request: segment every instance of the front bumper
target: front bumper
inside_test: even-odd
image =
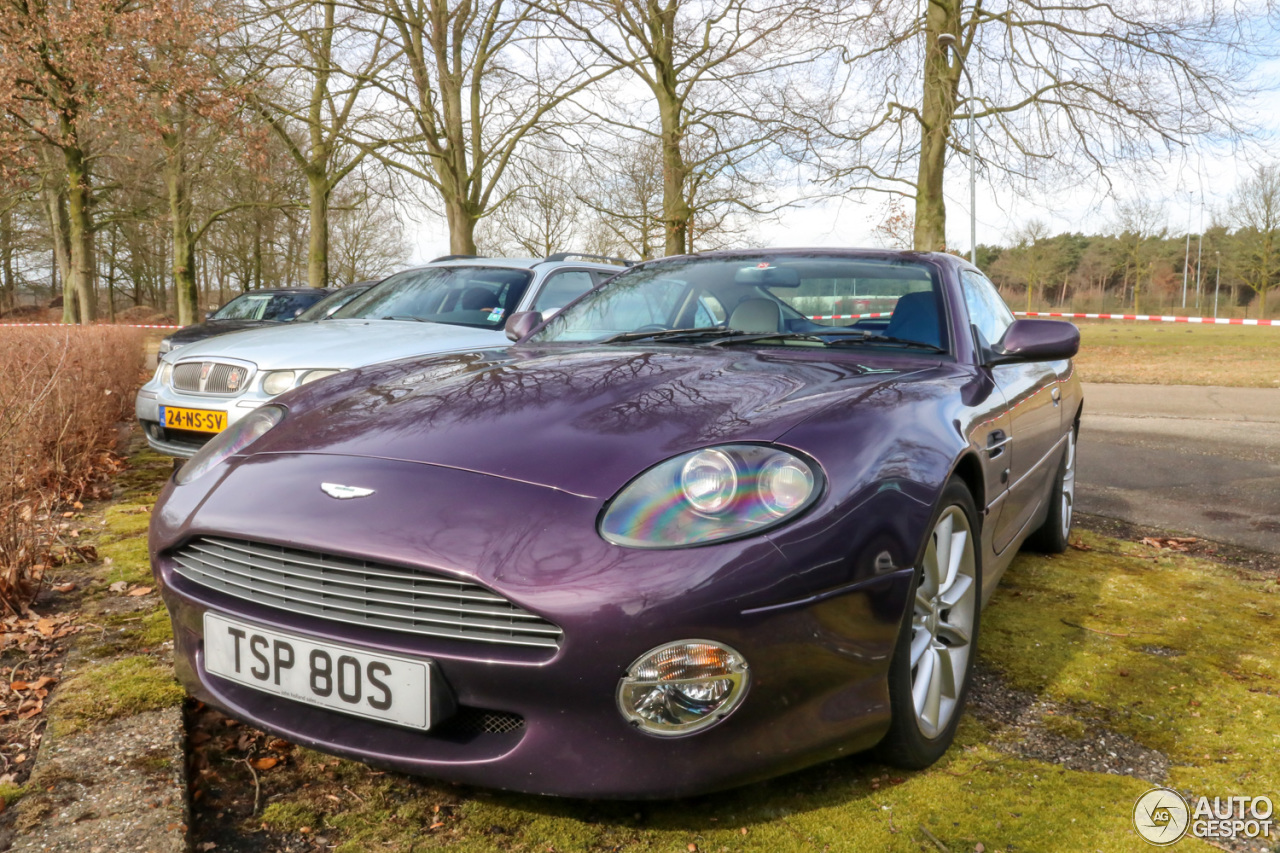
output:
[[[906,603],[909,571],[867,575],[860,581],[834,564],[798,573],[766,537],[679,551],[636,551],[609,546],[594,532],[601,501],[544,488],[433,466],[383,460],[262,454],[222,474],[217,490],[170,488],[158,504],[152,531],[153,564],[174,623],[177,673],[192,695],[241,719],[298,743],[386,768],[488,787],[575,797],[668,798],[732,787],[869,747],[880,739],[889,724],[886,673]],[[173,552],[195,536],[224,535],[351,556],[472,579],[565,629],[559,649],[530,649],[418,636],[313,617],[236,598],[194,583],[174,573]],[[287,700],[221,679],[204,669],[202,626],[206,609],[328,642],[432,660],[459,712],[428,732],[416,732]],[[751,668],[751,686],[742,704],[720,724],[690,736],[659,739],[629,726],[616,707],[616,685],[634,659],[663,642],[695,638],[723,642],[743,653]],[[298,489],[285,498],[263,484],[317,482],[322,479],[374,487],[374,498],[335,502],[316,489]],[[844,575],[820,593],[799,594],[825,572]],[[496,732],[473,723],[487,717],[519,722]],[[414,486],[393,494],[392,481],[408,479]]]
[[[151,448],[161,453],[180,458],[190,458],[216,434],[164,428],[159,411],[163,405],[206,411],[226,412],[228,427],[255,409],[274,399],[253,389],[235,398],[186,395],[152,382],[140,389],[135,405],[135,413]]]

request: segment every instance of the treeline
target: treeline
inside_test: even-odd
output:
[[[1153,162],[1173,142],[1242,137],[1255,129],[1238,119],[1251,93],[1254,67],[1272,55],[1275,5],[1266,0],[1207,0],[1194,4],[1044,4],[1004,0],[998,10],[957,0],[934,0],[922,6],[847,0],[209,0],[68,0],[7,5],[0,19],[0,308],[56,291],[67,323],[148,304],[190,323],[204,303],[239,289],[278,284],[332,285],[384,273],[410,253],[396,223],[418,209],[447,222],[450,253],[538,253],[565,248],[646,258],[750,241],[756,222],[817,197],[886,190],[912,200],[911,241],[917,250],[945,248],[944,167],[968,152],[969,136],[954,131],[971,115],[987,180],[1067,182]]]
[[[1268,294],[1280,285],[1280,166],[1266,164],[1242,179],[1216,221],[1199,234],[1171,233],[1163,206],[1137,200],[1119,205],[1111,234],[1065,233],[1051,236],[1043,221],[1031,221],[1015,233],[1007,246],[978,246],[978,263],[1002,289],[1009,304],[1028,310],[1058,310],[1163,314],[1187,312],[1228,317],[1269,317],[1276,308],[1268,306]]]

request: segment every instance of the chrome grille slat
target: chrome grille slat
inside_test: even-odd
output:
[[[467,598],[471,600],[506,603],[505,599],[473,584],[448,578],[420,575],[409,575],[405,572],[383,571],[367,567],[365,563],[320,555],[313,558],[303,552],[296,552],[281,548],[273,549],[248,543],[240,544],[224,540],[215,540],[220,552],[208,547],[214,540],[195,540],[189,547],[202,552],[226,558],[226,550],[249,556],[276,560],[286,559],[292,564],[328,571],[356,573],[393,581],[402,581],[416,585],[430,585],[440,589],[440,594]]]
[[[291,576],[287,584],[279,580],[271,580],[254,573],[252,564],[240,563],[238,568],[229,567],[224,560],[213,564],[206,562],[193,566],[185,555],[177,555],[175,559],[186,568],[194,572],[205,571],[212,567],[222,572],[223,579],[253,588],[254,583],[267,584],[282,587],[286,596],[291,589],[321,597],[329,596],[358,603],[367,602],[405,610],[411,614],[415,607],[432,611],[452,612],[480,616],[541,621],[537,616],[510,607],[502,608],[494,607],[484,608],[473,605],[450,607],[446,601],[420,600],[408,590],[390,590],[410,593],[410,599],[367,592],[362,593],[350,582],[336,581],[345,588],[334,589],[323,585],[329,581],[318,581],[296,575]],[[388,591],[387,587],[365,587],[382,592]],[[531,630],[538,630],[537,625],[530,625]],[[227,574],[243,580],[232,580]],[[548,628],[541,632],[554,632]],[[334,607],[343,606],[335,602]]]
[[[175,367],[172,382],[174,388],[184,391],[192,391],[199,392],[200,386],[201,362],[179,364]]]
[[[207,537],[194,540],[175,553],[175,572],[190,581],[248,601],[330,620],[410,633],[508,645],[558,648],[562,629],[478,585],[414,570],[245,541]]]

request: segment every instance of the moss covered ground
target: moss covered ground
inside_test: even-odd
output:
[[[388,774],[300,748],[281,753],[280,763],[258,775],[265,807],[212,835],[223,849],[256,849],[266,833],[280,850],[311,841],[317,849],[419,851],[440,848],[461,851],[751,851],[1131,851],[1143,846],[1130,825],[1133,801],[1153,785],[1148,775],[1088,771],[1026,756],[1027,729],[972,711],[964,717],[957,745],[937,766],[915,773],[892,770],[859,755],[739,790],[669,803],[579,802],[475,790]],[[1280,794],[1280,581],[1131,542],[1081,532],[1066,555],[1018,557],[987,610],[981,643],[983,664],[997,681],[1049,708],[1031,727],[1068,745],[1089,737],[1129,741],[1168,757],[1166,784],[1197,795]],[[250,782],[229,753],[212,761],[210,774],[220,775],[224,792]],[[218,801],[217,814],[234,815],[233,796]],[[1179,849],[1210,849],[1190,838]]]
[[[80,620],[90,629],[80,635],[66,679],[59,687],[51,711],[51,729],[57,733],[67,733],[111,719],[180,704],[186,694],[172,675],[171,648],[172,633],[167,613],[154,587],[146,542],[150,511],[173,465],[168,458],[145,449],[137,449],[130,455],[128,466],[115,477],[115,499],[102,510],[102,527],[93,539],[100,560],[78,579],[83,591]]]

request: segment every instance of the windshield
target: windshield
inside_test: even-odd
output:
[[[392,277],[335,312],[334,319],[383,319],[427,321],[497,330],[502,328],[507,315],[514,312],[532,277],[530,271],[507,268],[465,266],[440,266],[406,272]]]
[[[351,285],[331,294],[313,305],[296,318],[300,322],[305,322],[326,319],[334,314],[337,310],[350,302],[369,289],[370,285]]]
[[[542,343],[649,339],[714,339],[718,346],[733,343],[735,337],[768,344],[823,346],[834,342],[873,345],[918,344],[920,349],[947,349],[937,272],[932,265],[911,261],[798,254],[764,255],[726,258],[683,258],[651,263],[622,274],[560,313],[531,340]]]
[[[234,319],[241,320],[284,321],[292,320],[300,311],[309,307],[326,296],[327,292],[319,289],[312,291],[279,293],[265,292],[251,292],[240,295],[219,309],[211,319],[222,320]]]

